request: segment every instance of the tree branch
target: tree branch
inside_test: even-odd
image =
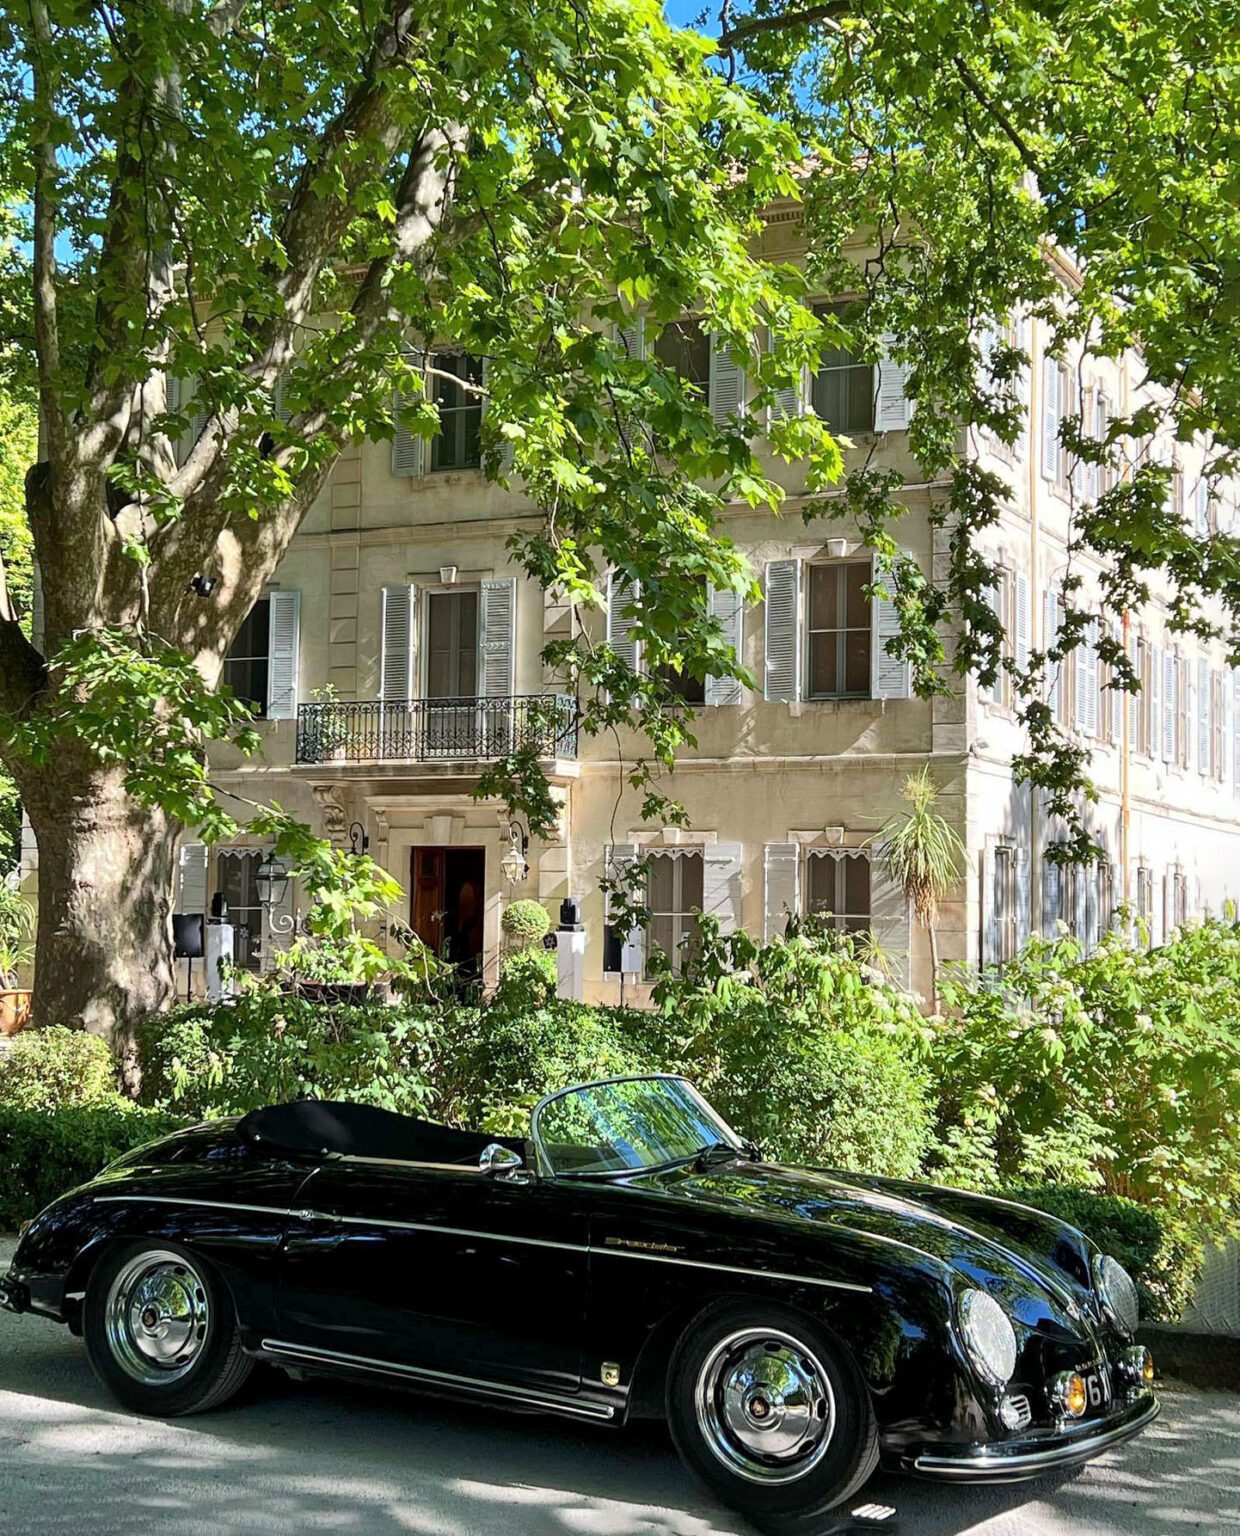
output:
[[[50,454],[55,462],[62,462],[66,439],[65,423],[57,388],[60,358],[55,246],[57,231],[57,168],[50,122],[54,114],[52,82],[49,78],[53,48],[49,16],[44,0],[30,0],[36,52],[32,62],[35,127],[33,140],[35,174],[33,204],[33,288],[36,351],[41,415]]]
[[[737,45],[753,38],[775,32],[786,31],[823,22],[830,22],[855,10],[854,0],[825,0],[827,2],[779,14],[743,19],[723,32],[718,40],[718,52],[729,52]]]

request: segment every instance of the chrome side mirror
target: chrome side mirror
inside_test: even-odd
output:
[[[495,1176],[508,1174],[523,1166],[523,1159],[518,1153],[494,1141],[485,1147],[479,1155],[479,1168],[483,1173]]]

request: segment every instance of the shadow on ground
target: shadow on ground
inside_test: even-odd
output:
[[[682,1470],[661,1428],[647,1425],[624,1432],[363,1388],[287,1381],[279,1372],[259,1372],[239,1404],[203,1418],[163,1423],[120,1412],[91,1374],[80,1343],[50,1322],[0,1314],[0,1530],[7,1536],[84,1533],[94,1536],[296,1536],[319,1531],[370,1536],[742,1536],[746,1525],[702,1495]],[[962,1489],[879,1476],[864,1496],[898,1507],[903,1536],[1151,1536],[1191,1531],[1240,1533],[1240,1402],[1227,1394],[1171,1392],[1163,1420],[1142,1438],[1068,1480],[995,1489]]]

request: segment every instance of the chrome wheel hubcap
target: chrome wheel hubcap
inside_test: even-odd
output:
[[[190,1370],[206,1345],[210,1328],[208,1291],[201,1277],[179,1254],[154,1250],[137,1256],[120,1269],[109,1290],[105,1313],[107,1340],[113,1357],[127,1374],[144,1385],[166,1385],[181,1379]]]
[[[731,1334],[714,1347],[700,1368],[694,1392],[697,1423],[710,1450],[730,1471],[754,1482],[781,1483],[801,1478],[820,1462],[831,1441],[836,1412],[829,1379],[820,1361],[804,1343],[785,1332],[750,1329]]]

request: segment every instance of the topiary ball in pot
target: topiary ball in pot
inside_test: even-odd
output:
[[[540,941],[550,929],[551,920],[545,908],[538,902],[532,899],[524,898],[511,902],[504,911],[501,918],[501,930],[515,947],[526,948]]]

